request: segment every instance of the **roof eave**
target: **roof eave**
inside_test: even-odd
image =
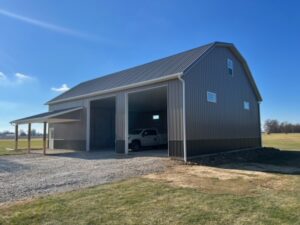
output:
[[[56,117],[62,115],[79,110],[83,109],[83,107],[77,107],[67,110],[52,114],[53,115],[47,116],[36,118],[30,118],[28,119],[24,118],[16,120],[9,122],[12,124],[19,124],[36,123],[40,123],[45,122],[50,118]]]
[[[119,87],[114,88],[106,90],[101,91],[97,91],[90,93],[76,96],[59,100],[49,101],[44,104],[48,105],[55,104],[64,102],[68,101],[77,100],[85,98],[93,97],[99,95],[108,94],[113,92],[122,91],[133,88],[140,87],[157,83],[170,80],[175,79],[183,75],[183,74],[181,71],[180,73],[176,73],[168,75],[154,79],[149,80],[136,83]]]

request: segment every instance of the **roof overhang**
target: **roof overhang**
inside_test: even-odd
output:
[[[54,101],[50,101],[45,104],[47,105],[56,104],[58,103],[85,98],[92,97],[99,95],[113,93],[111,92],[123,91],[128,89],[135,88],[147,85],[149,85],[165,81],[175,79],[183,75],[183,73],[173,73],[175,74],[168,75],[155,79],[148,80],[128,85],[118,87],[100,91],[98,91],[82,95],[80,95],[73,97],[63,99]]]
[[[51,123],[73,122],[80,121],[81,117],[81,111],[84,107],[72,107],[74,108],[69,108],[65,109],[52,111],[39,114],[24,118],[16,120],[9,122],[12,124],[19,124],[38,123],[42,123],[46,122]]]
[[[85,98],[93,97],[99,95],[108,94],[119,91],[125,91],[128,89],[145,86],[173,79],[178,79],[184,74],[186,74],[188,70],[200,60],[202,59],[211,51],[216,47],[220,46],[229,48],[233,52],[243,65],[244,68],[249,81],[256,96],[258,102],[262,102],[262,98],[260,93],[255,82],[247,62],[241,54],[237,49],[232,43],[218,42],[214,42],[203,54],[184,70],[181,72],[171,74],[162,76],[158,78],[138,82],[127,85],[120,86],[116,87],[92,92],[88,93],[65,98],[56,100],[54,99],[47,102],[46,105],[50,105],[69,101],[78,100]]]

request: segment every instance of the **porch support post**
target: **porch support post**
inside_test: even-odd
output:
[[[18,130],[18,124],[15,124],[15,150],[18,150],[18,135],[19,137]]]
[[[86,103],[86,151],[90,151],[90,119],[91,113],[90,106],[91,104],[89,100],[87,100]]]
[[[30,153],[31,149],[31,123],[28,123],[28,153]]]
[[[44,124],[44,125],[43,129],[44,127],[43,132],[43,154],[46,155],[46,136],[47,126],[47,122],[42,123]]]
[[[128,119],[127,110],[128,112],[127,106],[128,102],[127,97],[127,93],[121,93],[116,96],[116,136],[115,149],[116,153],[128,154]]]
[[[49,144],[50,136],[49,138],[50,133],[49,130],[49,123],[48,126],[47,133],[48,131],[47,140],[47,145],[46,146],[48,150],[49,148]]]

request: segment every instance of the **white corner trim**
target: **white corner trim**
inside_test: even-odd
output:
[[[182,84],[182,89],[183,107],[182,105],[183,109],[183,116],[182,114],[183,118],[182,122],[183,128],[183,142],[184,158],[184,162],[187,162],[187,158],[186,143],[186,116],[185,99],[185,82],[183,78],[182,80],[182,75],[179,75],[178,78],[181,82]]]
[[[46,105],[50,105],[67,101],[80,99],[84,98],[91,97],[98,95],[105,94],[113,92],[120,91],[128,89],[156,83],[173,79],[177,78],[183,74],[181,71],[180,73],[176,73],[169,75],[161,77],[154,79],[149,80],[131,84],[106,90],[100,91],[96,91],[91,93],[63,99],[54,101],[50,101],[46,103]]]

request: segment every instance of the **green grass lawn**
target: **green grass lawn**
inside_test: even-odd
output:
[[[262,136],[263,146],[268,147],[272,147],[277,148],[283,150],[300,150],[300,133],[296,133],[294,134],[273,134],[267,135],[269,134],[263,134]]]
[[[14,149],[14,139],[0,139],[0,156],[3,155],[22,154],[27,152],[27,139],[19,139],[18,150],[16,151],[7,149]],[[34,149],[41,149],[42,147],[42,139],[32,139],[31,142],[31,148]]]
[[[152,175],[142,178],[136,178],[114,183],[48,196],[12,203],[0,205],[0,224],[28,224],[32,225],[39,224],[133,224],[141,225],[146,224],[164,224],[168,225],[189,224],[227,224],[231,225],[238,224],[300,224],[300,174],[260,173],[248,168],[249,164],[245,163],[245,170],[242,164],[239,170],[232,170],[214,167],[177,165],[162,174]],[[266,146],[300,149],[299,142],[299,134],[287,135],[263,135],[264,145]],[[281,167],[300,167],[300,160],[298,152],[292,152],[295,156],[291,165],[291,157],[281,159],[286,162],[274,163],[275,170]],[[272,163],[269,159],[265,165],[272,168]],[[265,164],[259,161],[258,170]],[[39,139],[37,146],[42,143]],[[8,145],[2,142],[1,146]]]
[[[195,188],[185,188],[172,186],[162,182],[142,178],[138,178],[116,183],[103,185],[91,188],[46,197],[31,201],[0,207],[0,224],[108,224],[135,224],[139,225],[146,224],[158,224],[173,225],[180,224],[184,225],[189,224],[230,224],[300,224],[300,190],[288,191],[269,190],[262,188],[256,193],[241,195],[237,194],[213,193],[209,193],[201,191]],[[291,185],[299,184],[300,179],[298,176],[297,180],[291,180]]]

